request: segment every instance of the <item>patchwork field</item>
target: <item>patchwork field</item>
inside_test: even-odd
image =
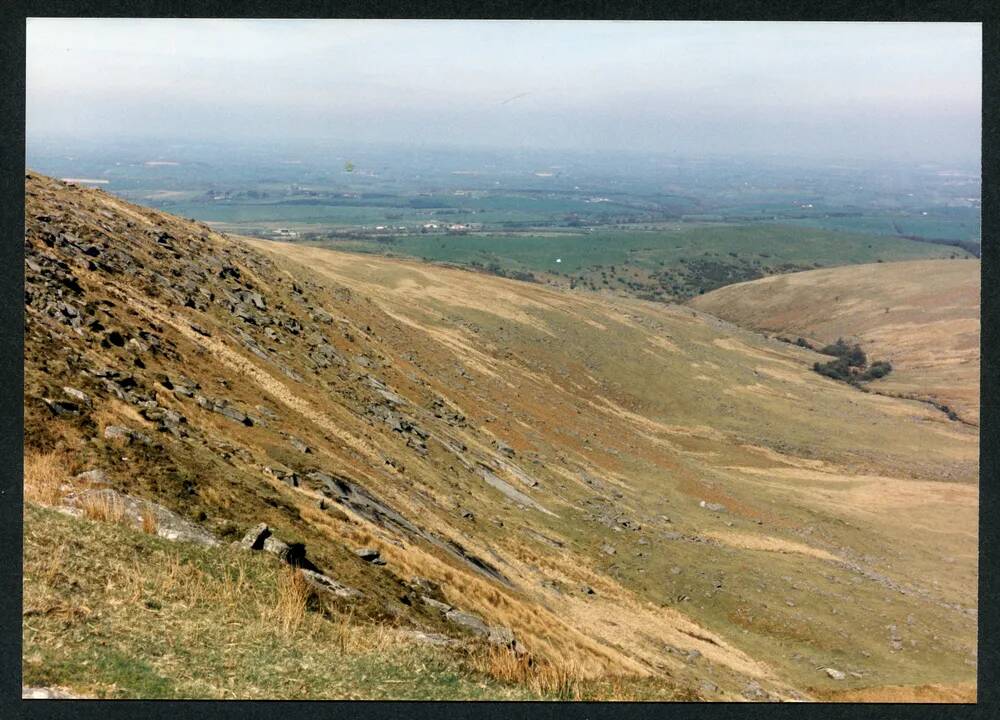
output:
[[[563,287],[663,301],[683,300],[722,286],[767,275],[822,267],[926,258],[973,257],[964,249],[893,237],[842,232],[774,224],[674,223],[651,224],[647,229],[596,229],[591,232],[564,230],[509,233],[481,232],[457,235],[401,235],[394,237],[359,239],[311,240],[306,243],[328,248],[416,258],[441,263],[456,263],[519,279],[530,278]]]

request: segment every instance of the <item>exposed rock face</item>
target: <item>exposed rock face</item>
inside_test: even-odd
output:
[[[194,543],[209,546],[219,545],[219,541],[202,527],[183,518],[161,505],[151,501],[137,498],[108,488],[79,491],[67,497],[65,501],[71,508],[79,508],[89,502],[98,500],[120,508],[126,521],[137,527],[143,527],[144,516],[151,515],[154,519],[155,532],[158,536],[169,540]],[[100,470],[84,473],[92,477],[104,475]]]
[[[445,618],[450,622],[478,636],[487,637],[490,632],[489,627],[477,616],[470,613],[455,609],[451,609],[445,613]]]

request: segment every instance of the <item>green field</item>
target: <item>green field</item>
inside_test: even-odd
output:
[[[765,275],[817,267],[932,258],[972,257],[961,248],[917,242],[895,237],[857,234],[780,225],[675,224],[652,231],[628,230],[617,231],[526,233],[522,234],[480,233],[465,235],[420,235],[402,236],[378,243],[362,239],[316,243],[344,250],[395,254],[432,261],[479,266],[499,274],[550,273],[595,289],[606,286],[650,299],[687,297],[720,286]]]

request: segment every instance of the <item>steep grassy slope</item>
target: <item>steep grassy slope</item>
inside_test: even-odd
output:
[[[691,306],[753,329],[811,339],[823,345],[842,337],[861,344],[871,357],[892,361],[894,372],[870,385],[874,391],[929,399],[953,409],[960,418],[978,425],[979,407],[980,261],[925,260],[921,261],[864,265],[804,272],[725,287],[691,301]]]
[[[669,696],[744,699],[828,697],[849,690],[877,698],[882,687],[967,686],[975,680],[976,596],[977,435],[922,403],[864,394],[816,376],[807,367],[814,354],[739,329],[687,308],[590,296],[414,263],[227,238],[197,225],[32,175],[27,181],[25,429],[28,453],[55,452],[70,474],[100,466],[118,489],[163,503],[227,540],[263,519],[284,539],[302,541],[322,571],[365,593],[355,617],[427,632],[456,633],[432,608],[415,600],[414,574],[440,582],[447,602],[510,629],[538,662],[572,669],[574,676],[656,684]],[[378,547],[388,565],[370,566],[351,551],[363,545]],[[140,432],[125,443],[108,425]],[[64,387],[85,392],[88,401],[73,400]],[[830,678],[826,666],[844,671],[844,680]]]
[[[31,504],[25,514],[25,566],[24,682],[31,685],[69,685],[86,696],[154,698],[289,698],[538,699],[538,695],[473,674],[454,655],[412,641],[404,631],[387,624],[361,624],[343,610],[327,609],[328,618],[307,610],[307,598],[274,559],[160,539],[121,526],[67,517]]]

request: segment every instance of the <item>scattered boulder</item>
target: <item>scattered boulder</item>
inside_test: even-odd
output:
[[[490,628],[478,616],[456,609],[451,609],[445,613],[445,618],[450,622],[478,636],[487,637],[490,632]]]
[[[76,403],[67,401],[44,398],[43,401],[52,413],[56,416],[75,416],[80,414],[80,405]]]
[[[699,507],[708,510],[712,512],[723,512],[726,510],[725,506],[720,504],[707,502],[703,500],[699,502]]]
[[[446,614],[454,609],[452,606],[446,603],[427,596],[428,595],[421,595],[420,597],[422,602],[426,605],[437,610],[443,614]]]
[[[366,547],[354,551],[356,556],[367,562],[378,565],[383,565],[387,563],[381,556],[380,551],[374,548]]]
[[[488,639],[491,644],[502,646],[513,647],[516,642],[514,634],[512,630],[503,626],[491,626],[489,629]]]
[[[303,568],[300,571],[305,580],[313,587],[319,590],[344,598],[355,598],[362,597],[362,593],[356,589],[348,587],[325,575],[316,571]]]
[[[414,576],[411,580],[411,584],[425,595],[439,600],[443,600],[444,596],[439,584],[427,578],[419,576]]]
[[[839,681],[844,680],[846,676],[845,673],[835,668],[828,667],[824,669],[828,676],[834,680]]]
[[[247,532],[238,545],[244,549],[251,550],[262,550],[265,542],[271,535],[271,531],[266,523],[261,523],[256,526]]]
[[[74,479],[91,485],[110,485],[110,481],[106,473],[100,469],[91,469],[77,474]]]
[[[139,442],[143,444],[150,444],[152,441],[150,437],[144,433],[121,426],[109,425],[105,427],[104,438],[108,440],[124,440],[130,443],[135,442]]]
[[[198,405],[203,408],[220,414],[234,421],[249,427],[254,425],[253,419],[245,413],[234,406],[230,405],[228,401],[208,398],[199,394],[195,399]]]
[[[290,546],[286,543],[272,536],[265,537],[261,550],[273,554],[283,561],[287,562],[290,552]]]
[[[69,397],[77,401],[88,408],[93,404],[87,394],[75,388],[67,386],[62,388],[64,393]]]
[[[496,444],[497,449],[503,454],[509,458],[513,458],[516,454],[514,449],[510,446],[504,442],[498,440]]]

